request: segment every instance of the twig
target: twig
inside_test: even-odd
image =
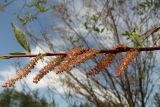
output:
[[[99,54],[103,53],[108,54],[114,54],[122,52],[126,52],[130,50],[130,49],[134,49],[135,48],[127,47],[122,48],[124,47],[117,49],[112,49],[106,50],[108,49],[104,50],[100,50]],[[28,57],[34,57],[38,55],[39,54],[28,54],[24,55],[6,55],[0,56],[0,59],[8,59],[13,58]],[[54,56],[63,55],[67,55],[68,52],[51,52],[47,53],[41,53],[44,54],[46,56]],[[160,50],[160,46],[156,46],[158,47],[150,47],[138,48],[139,51],[151,51]]]

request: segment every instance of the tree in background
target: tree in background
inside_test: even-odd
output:
[[[54,103],[49,102],[45,101],[48,99],[38,97],[38,93],[36,92],[35,91],[34,95],[30,95],[29,93],[21,92],[19,92],[13,89],[7,89],[3,90],[0,94],[0,106],[5,107],[57,107],[59,106]],[[82,103],[78,105],[77,106],[76,101],[73,105],[67,106],[70,107],[92,107],[87,103],[82,104],[84,103]]]
[[[160,94],[158,93],[156,93],[154,97],[154,99],[156,107],[160,107]]]
[[[102,1],[93,0],[75,1],[77,0],[67,1],[66,0],[54,1],[36,0],[34,1],[25,2],[23,8],[24,11],[16,14],[17,18],[23,27],[28,39],[33,46],[38,46],[44,50],[56,51],[57,50],[70,50],[79,47],[93,48],[100,49],[110,49],[120,45],[121,44],[132,47],[146,47],[159,46],[159,34],[155,28],[159,28],[156,26],[152,26],[159,24],[159,10],[160,4],[158,1],[146,0],[141,1],[137,0],[132,1],[130,0],[100,0]],[[155,52],[142,52],[135,58],[133,62],[129,64],[128,68],[125,69],[125,73],[118,78],[115,74],[116,68],[122,63],[122,59],[127,59],[122,57],[125,53],[120,54],[116,56],[116,59],[112,65],[108,68],[98,74],[94,76],[88,74],[88,68],[91,68],[92,65],[95,65],[101,60],[102,56],[98,56],[87,62],[79,66],[75,69],[70,72],[65,72],[59,76],[56,82],[60,82],[65,90],[66,99],[69,103],[73,104],[74,100],[76,99],[80,101],[88,101],[92,106],[103,107],[109,106],[118,107],[122,107],[126,106],[133,107],[139,106],[143,107],[152,105],[153,102],[151,102],[152,97],[151,95],[155,93],[156,84],[154,83],[159,76],[156,73],[155,69],[157,53]],[[48,88],[51,92],[55,92],[56,86],[50,85],[56,79],[52,78],[48,78]],[[49,16],[47,20],[40,20],[41,16],[38,14],[45,14]],[[41,31],[37,33],[34,33],[34,28],[37,27],[41,29]],[[28,45],[23,46],[25,49],[30,52]],[[30,8],[35,11],[28,12]],[[36,24],[29,23],[31,22],[36,22]],[[17,26],[11,25],[15,28]],[[45,22],[45,25],[41,24]],[[53,60],[50,57],[49,60]]]
[[[0,105],[3,107],[16,107],[14,106],[19,107],[48,107],[49,105],[47,101],[43,98],[39,98],[35,99],[31,94],[30,96],[27,92],[27,94],[22,92],[17,92],[19,91],[6,89],[2,92],[1,91],[0,98]],[[55,105],[54,107],[56,107]]]

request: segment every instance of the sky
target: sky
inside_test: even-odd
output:
[[[21,9],[23,5],[21,0],[17,2],[13,2],[12,4],[7,6],[4,11],[0,11],[0,55],[6,55],[12,52],[24,52],[24,50],[17,42],[15,38],[14,34],[12,30],[11,23],[19,23],[16,18],[15,13]],[[1,86],[7,79],[13,77],[14,74],[15,76],[15,72],[16,70],[14,66],[15,62],[18,60],[22,62],[24,63],[22,64],[26,64],[26,63],[28,59],[27,58],[23,58],[21,59],[4,59],[0,60],[0,90],[4,90],[3,89]],[[36,73],[36,72],[31,73],[33,74],[28,74],[30,75],[26,78],[25,79],[27,83],[31,90],[39,89],[40,91],[40,95],[42,96],[46,96],[47,98],[47,84],[45,83],[45,79],[41,81],[40,82],[40,83],[36,85],[37,84],[32,83],[32,80]],[[67,105],[67,104],[60,96],[55,94],[55,99],[59,106],[60,107],[66,107]],[[43,50],[40,49],[40,48],[36,47],[31,49],[33,53],[37,53]],[[17,88],[19,91],[23,88],[19,85],[21,83],[17,82],[15,86],[16,86],[16,90]],[[40,67],[42,67],[43,62],[39,62],[41,63],[38,63],[38,67],[35,69],[40,69]],[[41,19],[43,20],[43,15]],[[60,87],[60,85],[57,86]],[[43,24],[43,21],[42,22]]]

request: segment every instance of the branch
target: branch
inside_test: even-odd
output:
[[[112,49],[106,50],[108,49],[104,50],[100,50],[99,54],[105,53],[106,54],[114,54],[122,52],[126,52],[130,50],[131,49],[136,49],[134,48],[128,47],[124,47],[116,49]],[[13,58],[28,57],[35,57],[39,54],[27,54],[25,55],[6,55],[0,56],[0,59],[8,59]],[[151,51],[160,50],[160,46],[156,47],[148,47],[140,48],[136,48],[137,49],[140,51]],[[67,55],[68,52],[53,52],[49,53],[41,53],[45,55],[43,56],[54,56],[63,55]]]

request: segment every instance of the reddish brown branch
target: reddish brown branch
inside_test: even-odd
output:
[[[98,53],[102,54],[100,53],[113,54],[122,52],[126,52],[130,50],[130,49],[134,49],[130,47],[126,47],[124,48],[116,49],[112,49],[106,50],[108,49],[104,50],[99,50],[101,51]],[[38,55],[36,54],[30,54],[26,55],[8,55],[0,56],[0,59],[8,59],[13,58],[28,57],[34,57]],[[150,47],[138,48],[140,52],[141,51],[151,51],[160,50],[160,46],[156,47]],[[50,53],[44,53],[46,57],[47,56],[52,56],[63,55],[67,55],[68,52],[54,52]]]
[[[109,53],[113,54],[113,53],[126,52],[130,50],[131,49],[135,49],[133,48],[127,47],[125,48],[118,49],[110,50],[101,50],[100,53]],[[144,48],[138,48],[140,52],[141,51],[151,51],[160,50],[160,47],[146,47]]]

